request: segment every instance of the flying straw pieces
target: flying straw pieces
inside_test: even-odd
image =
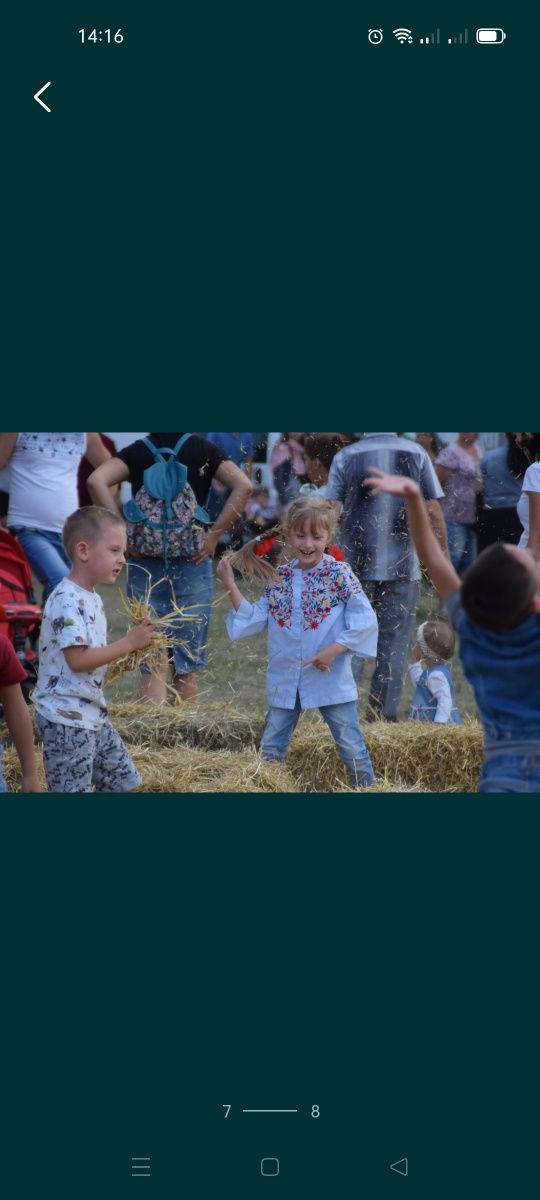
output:
[[[120,593],[122,603],[131,625],[136,625],[149,618],[155,626],[155,636],[151,645],[134,651],[112,662],[107,671],[106,682],[107,688],[114,684],[125,672],[135,670],[144,664],[154,676],[159,675],[162,667],[164,653],[178,645],[182,644],[178,636],[167,634],[164,630],[188,620],[196,620],[197,618],[178,607],[174,599],[172,612],[162,616],[157,616],[152,609],[152,592],[162,581],[161,579],[152,585],[150,580],[144,597],[131,597]]]

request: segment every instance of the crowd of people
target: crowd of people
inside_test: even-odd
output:
[[[32,698],[51,791],[128,791],[139,784],[137,773],[108,716],[102,688],[108,663],[153,641],[153,622],[144,620],[116,643],[107,643],[105,612],[95,584],[115,581],[127,561],[127,593],[133,598],[150,597],[153,616],[169,619],[170,649],[162,653],[158,671],[140,667],[139,698],[156,704],[196,698],[198,673],[205,667],[214,588],[213,558],[222,554],[217,572],[232,601],[226,630],[233,641],[267,629],[269,638],[268,709],[261,749],[263,758],[282,759],[302,710],[318,707],[333,735],[353,787],[372,784],[373,771],[360,728],[357,687],[367,658],[375,661],[364,720],[397,721],[407,669],[414,690],[410,719],[459,724],[451,666],[457,631],[465,673],[473,688],[485,732],[487,754],[481,790],[531,790],[540,784],[540,697],[532,682],[540,652],[540,433],[506,433],[504,444],[482,454],[478,433],[461,433],[445,446],[436,433],[282,433],[269,455],[272,483],[253,484],[262,434],[156,432],[119,450],[101,434],[0,434],[0,468],[9,467],[5,522],[24,550],[44,593],[39,678]],[[36,791],[32,722],[20,700],[21,666],[5,637],[0,644],[0,704],[22,763],[24,788]],[[415,629],[421,574],[419,557],[447,610]],[[239,575],[264,583],[262,599],[252,604],[239,589]],[[511,661],[519,679],[503,685],[504,670]],[[133,496],[122,505],[122,485],[129,484]]]

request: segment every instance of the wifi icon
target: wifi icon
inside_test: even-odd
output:
[[[398,28],[393,30],[393,34],[400,43],[409,42],[407,43],[412,43],[413,39],[412,36],[412,32],[410,29],[402,28]]]

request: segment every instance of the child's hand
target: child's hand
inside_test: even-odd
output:
[[[417,642],[413,648],[410,658],[411,663],[415,663],[420,661],[422,657],[422,650],[418,642]]]
[[[25,774],[23,774],[21,784],[21,792],[26,793],[38,793],[42,791],[38,776],[36,772]]]
[[[226,589],[229,589],[235,582],[233,569],[228,558],[222,558],[218,564],[216,572]]]
[[[125,639],[129,652],[145,648],[151,644],[156,632],[153,622],[150,619],[146,618],[128,631]]]
[[[373,489],[375,494],[378,492],[383,492],[401,497],[411,496],[419,493],[419,487],[413,480],[408,477],[400,475],[390,475],[375,467],[368,468],[369,473],[363,480],[364,485]]]
[[[302,666],[312,665],[321,671],[329,672],[335,659],[341,651],[333,645],[326,647],[310,658],[303,662]],[[343,652],[346,648],[342,647]]]

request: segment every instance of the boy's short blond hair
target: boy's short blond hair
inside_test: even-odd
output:
[[[62,541],[69,558],[73,561],[73,552],[78,542],[84,541],[90,544],[95,543],[102,535],[105,530],[113,525],[118,525],[125,529],[125,523],[121,516],[104,507],[92,505],[79,508],[66,519],[62,533]]]

